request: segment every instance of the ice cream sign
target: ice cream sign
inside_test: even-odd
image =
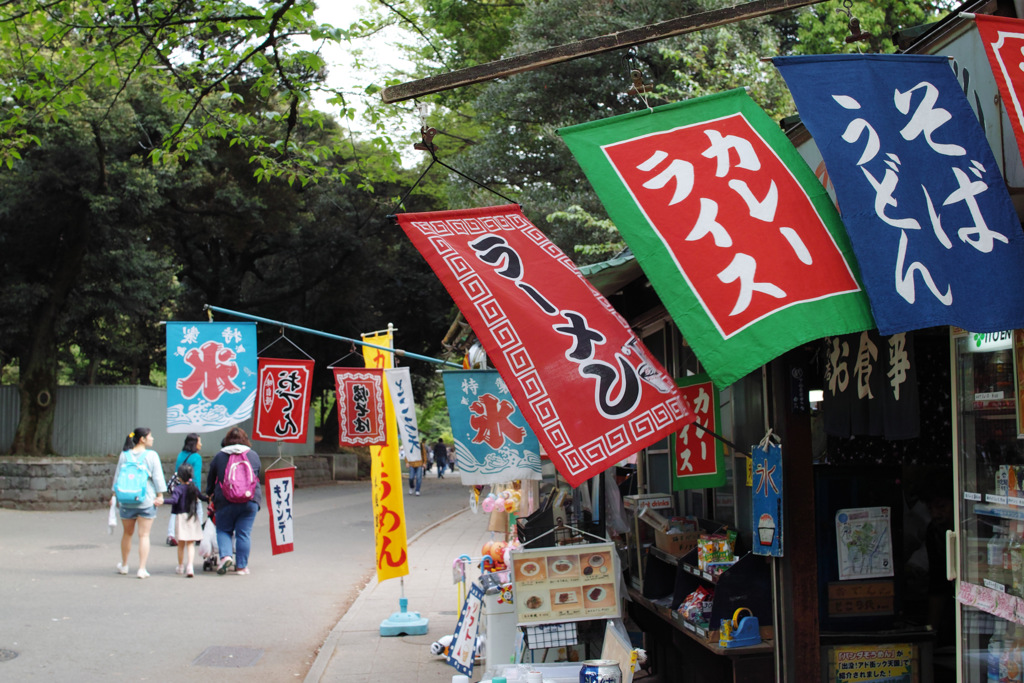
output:
[[[782,504],[782,476],[781,445],[763,442],[752,449],[752,509],[754,537],[752,552],[759,555],[781,557],[783,533]]]

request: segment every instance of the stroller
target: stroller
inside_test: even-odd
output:
[[[211,501],[207,509],[207,517],[203,525],[203,538],[199,546],[199,554],[204,558],[202,568],[203,572],[215,572],[219,562],[219,558],[216,534],[214,508]]]

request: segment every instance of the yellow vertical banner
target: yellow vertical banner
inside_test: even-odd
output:
[[[399,455],[398,431],[394,416],[392,400],[385,381],[384,394],[387,442],[387,446],[370,446],[377,577],[378,581],[408,575],[407,538],[404,511],[403,487]],[[363,345],[364,364],[366,368],[385,369],[393,367],[393,353]],[[361,336],[364,342],[382,347],[393,348],[392,331]]]

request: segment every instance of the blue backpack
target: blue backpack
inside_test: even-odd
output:
[[[146,451],[136,455],[127,450],[114,485],[114,491],[118,504],[122,506],[135,507],[140,506],[146,497],[147,493],[147,485],[150,475],[145,463],[146,457]]]

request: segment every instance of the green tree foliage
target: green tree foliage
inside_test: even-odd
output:
[[[230,0],[131,2],[127,0],[13,0],[0,5],[0,164],[10,168],[38,138],[32,131],[38,124],[64,119],[92,101],[97,90],[113,92],[105,106],[114,107],[135,81],[145,77],[163,99],[163,106],[172,113],[165,136],[148,149],[155,159],[173,163],[197,151],[205,139],[220,138],[245,147],[261,176],[284,176],[292,182],[319,178],[329,171],[320,161],[335,150],[322,139],[298,140],[291,134],[301,122],[312,128],[324,125],[325,115],[308,106],[313,94],[323,89],[324,63],[318,49],[327,41],[342,41],[347,32],[314,22],[312,0],[267,0],[249,3]],[[259,124],[269,115],[286,121],[282,137],[269,136]],[[263,106],[238,106],[247,99]],[[283,102],[280,114],[273,103]]]
[[[898,0],[853,0],[848,3],[835,0],[812,6],[799,14],[798,42],[792,47],[795,54],[828,54],[866,52],[892,53],[896,51],[893,35],[897,31],[936,21],[957,3],[940,0],[920,0],[913,2]],[[852,33],[850,23],[853,18],[858,22],[860,32],[872,34],[866,41],[845,42]]]
[[[138,143],[148,135],[137,114],[154,95],[144,89],[132,88],[120,94],[118,103],[102,103],[100,117],[85,110],[34,125],[29,132],[39,142],[7,171],[0,173],[0,232],[4,257],[0,263],[0,285],[7,294],[0,302],[0,318],[7,333],[2,341],[5,356],[18,359],[21,415],[12,451],[36,454],[52,451],[50,442],[60,349],[71,364],[80,364],[82,356],[92,359],[85,373],[95,376],[107,370],[122,375],[148,376],[149,360],[159,334],[152,321],[168,310],[174,290],[169,255],[150,240],[150,231],[162,205],[158,188],[169,176],[151,165]]]
[[[49,453],[57,382],[151,382],[163,364],[163,331],[157,322],[171,318],[202,319],[204,302],[348,335],[398,322],[411,339],[430,340],[430,330],[443,329],[450,302],[423,262],[383,217],[388,201],[370,194],[374,183],[389,198],[411,184],[380,140],[358,143],[308,106],[312,94],[323,87],[323,65],[313,46],[348,35],[312,22],[313,3],[290,0],[260,3],[11,2],[0,7],[0,275],[6,296],[0,304],[0,318],[7,333],[0,343],[0,360],[19,384],[23,405],[12,452],[34,454]],[[410,291],[429,298],[424,302],[409,301]]]
[[[557,128],[734,87],[752,86],[755,97],[772,112],[785,113],[789,100],[780,77],[759,58],[778,53],[780,36],[771,20],[761,19],[643,45],[634,48],[553,65],[504,79],[426,98],[434,105],[427,121],[451,137],[439,137],[440,151],[458,155],[447,160],[466,175],[522,204],[532,220],[580,263],[606,258],[623,245],[614,233],[610,234],[603,210],[557,132]],[[733,3],[680,1],[652,3],[641,0],[596,3],[579,0],[548,0],[510,8],[496,3],[464,3],[491,18],[474,24],[472,41],[494,45],[490,53],[511,56],[656,23]],[[457,35],[464,27],[460,21],[434,21],[429,9],[439,3],[402,4],[402,19],[416,25],[416,35],[422,35],[418,77],[473,61],[448,54],[464,46]],[[486,205],[506,202],[463,178],[449,177],[444,199],[451,205]],[[634,69],[654,90],[644,99],[628,94]],[[429,54],[440,54],[445,57],[429,62]]]

